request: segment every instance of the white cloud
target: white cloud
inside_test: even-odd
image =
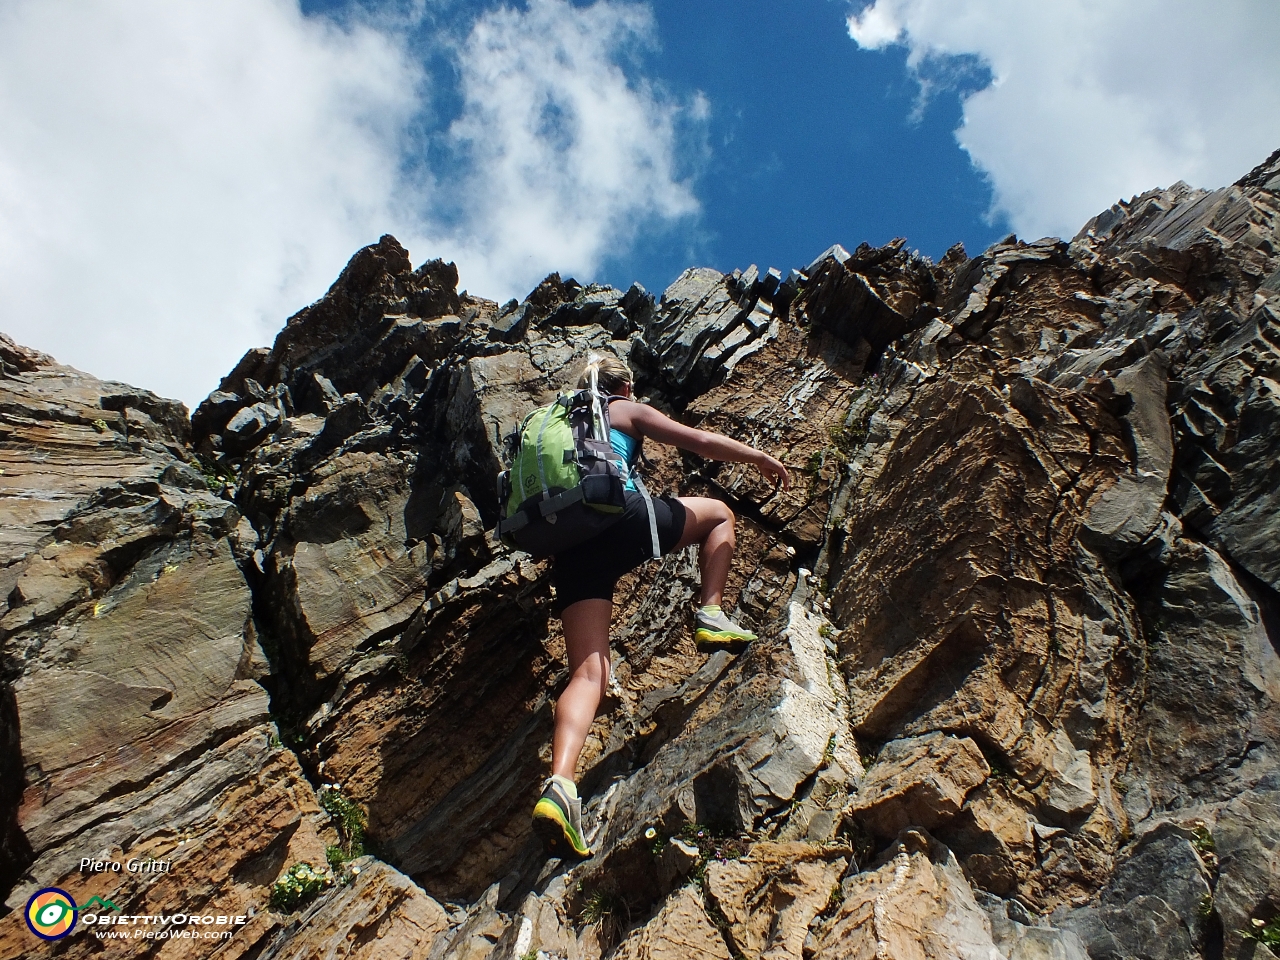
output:
[[[300,14],[296,0],[6,0],[0,6],[0,329],[75,366],[197,404],[248,347],[269,344],[287,316],[322,294],[354,251],[386,231],[396,234],[418,261],[436,256],[456,259],[471,290],[490,297],[522,292],[552,269],[589,274],[614,247],[625,248],[641,225],[682,217],[697,208],[689,189],[674,174],[676,108],[641,81],[628,81],[617,63],[652,30],[647,8],[603,1],[589,7],[533,0],[527,12],[502,9],[479,18],[457,54],[463,110],[448,136],[469,150],[470,169],[459,175],[425,169],[416,130],[432,121],[422,50],[411,50],[412,22],[374,17],[342,26]],[[463,215],[446,223],[437,215],[443,200]],[[426,42],[442,42],[434,23]]]
[[[629,79],[619,64],[632,49],[650,44],[654,27],[648,6],[606,2],[578,8],[562,0],[530,0],[526,11],[504,7],[479,18],[459,54],[463,113],[449,131],[453,143],[472,168],[459,197],[465,225],[458,235],[460,270],[467,285],[491,296],[519,295],[553,270],[590,279],[610,253],[623,250],[641,229],[695,214],[699,207],[688,184],[677,177],[675,151],[680,108],[646,83]],[[685,115],[694,123],[705,121],[709,110],[705,97],[695,97]]]
[[[957,140],[993,184],[993,213],[1006,215],[1020,236],[1073,235],[1088,218],[1120,199],[1182,179],[1196,186],[1216,187],[1236,180],[1280,145],[1280,8],[1271,0],[1239,0],[1210,4],[1192,0],[1078,0],[1072,3],[1028,3],[1017,0],[878,0],[848,18],[849,35],[865,49],[881,49],[896,42],[908,47],[908,66],[918,74],[933,59],[976,55],[992,70],[993,84],[966,97]]]
[[[77,0],[13,0],[0,7],[0,329],[71,364],[195,403],[249,346],[269,343],[286,316],[323,292],[355,249],[404,222],[394,207],[402,128],[418,107],[421,75],[396,42],[367,28],[339,29],[323,21],[304,19],[287,0],[219,0],[217,4],[145,0],[82,3]]]

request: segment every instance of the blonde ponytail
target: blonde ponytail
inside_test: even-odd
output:
[[[588,356],[588,361],[578,381],[578,389],[590,389],[593,416],[592,433],[596,439],[608,441],[608,432],[605,427],[606,420],[601,399],[606,395],[616,395],[626,386],[632,384],[632,373],[627,364],[613,354],[600,354],[593,351]]]
[[[577,389],[591,388],[609,395],[617,395],[625,385],[633,384],[633,374],[628,365],[613,353],[598,353],[593,351],[589,354],[587,364],[578,380]]]

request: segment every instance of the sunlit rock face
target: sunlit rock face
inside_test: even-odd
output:
[[[417,267],[391,236],[358,252],[324,298],[289,320],[272,347],[250,351],[189,420],[181,405],[74,370],[0,339],[0,735],[1,956],[88,956],[109,948],[86,911],[68,939],[38,941],[23,920],[30,895],[54,886],[108,914],[226,917],[230,938],[140,940],[137,955],[491,958],[1244,956],[1280,912],[1277,817],[1280,789],[1280,153],[1230,188],[1154,190],[1099,215],[1072,240],[1003,241],[975,258],[957,246],[935,265],[904,246],[831,248],[800,271],[688,269],[659,297],[550,276],[525,298],[502,306],[459,291],[454,266],[436,259]],[[577,866],[544,859],[528,820],[549,760],[554,700],[567,678],[547,566],[497,542],[495,480],[519,421],[574,379],[592,349],[629,360],[640,396],[686,423],[729,434],[779,456],[793,472],[791,491],[776,491],[751,468],[650,448],[652,490],[727,499],[739,519],[728,601],[761,638],[740,656],[698,654],[690,630],[699,576],[693,551],[672,555],[623,578],[614,601],[614,681],[578,770],[595,857]],[[291,896],[303,862],[322,879]]]

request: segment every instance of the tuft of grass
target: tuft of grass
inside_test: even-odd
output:
[[[270,899],[270,907],[279,912],[292,912],[311,900],[323,890],[333,885],[334,879],[329,871],[317,871],[309,862],[299,862],[291,866],[282,877],[273,884]]]
[[[828,919],[834,916],[838,911],[844,900],[841,884],[837,882],[833,886],[830,892],[828,900],[819,915],[822,919]]]
[[[852,819],[847,819],[844,824],[841,831],[846,838],[852,852],[851,858],[856,872],[861,872],[874,861],[877,845],[873,836],[860,821]]]
[[[587,890],[578,914],[578,921],[585,925],[597,927],[599,940],[606,953],[620,941],[631,920],[629,908],[625,900],[614,889],[604,886],[599,886]]]
[[[583,922],[590,925],[600,923],[611,917],[625,912],[625,902],[615,894],[603,888],[596,888],[589,892],[584,902],[580,915]]]

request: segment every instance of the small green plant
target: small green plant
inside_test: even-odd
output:
[[[594,888],[586,897],[580,915],[583,922],[587,924],[596,924],[625,911],[625,903],[616,895],[602,888]]]
[[[988,763],[991,771],[990,775],[991,779],[1002,786],[1007,790],[1012,789],[1017,780],[1014,771],[998,757],[988,757]]]
[[[1193,832],[1192,845],[1201,856],[1214,855],[1216,851],[1216,845],[1212,834],[1203,822],[1197,821]]]
[[[393,657],[393,663],[396,670],[402,679],[411,679],[409,659],[403,651],[397,651]]]
[[[349,850],[340,845],[327,845],[326,850],[326,859],[331,869],[336,872],[341,870],[345,865],[363,854],[363,849],[361,845],[356,845],[354,849]]]
[[[864,768],[869,768],[876,762],[881,745],[864,742],[858,742],[857,746],[858,750],[859,758]]]
[[[335,821],[340,837],[340,846],[328,848],[337,852],[333,855],[326,854],[330,863],[334,864],[335,856],[339,857],[338,863],[342,863],[363,855],[367,818],[364,810],[357,803],[343,795],[338,787],[330,785],[323,785],[319,793],[321,805]]]
[[[211,492],[220,493],[229,485],[234,485],[236,480],[235,472],[228,466],[201,458],[197,458],[193,465],[199,470]]]
[[[530,949],[521,956],[520,960],[538,960],[538,951],[535,949]]]
[[[837,735],[833,733],[829,739],[823,755],[823,764],[830,764],[834,757],[837,740]]]
[[[825,462],[825,450],[819,450],[814,452],[807,458],[803,472],[811,479],[816,478]]]
[[[852,424],[843,424],[830,428],[829,433],[833,446],[841,463],[845,463],[854,456],[857,450],[865,441],[868,433],[867,418],[862,419]]]
[[[820,912],[819,916],[825,919],[834,916],[838,911],[844,899],[841,884],[836,882],[831,889],[827,903]]]
[[[332,874],[327,871],[317,871],[310,863],[300,862],[291,866],[285,874],[273,884],[270,900],[270,907],[280,912],[291,912],[312,899],[323,890],[333,885],[334,881]]]
[[[1274,918],[1270,921],[1264,921],[1260,919],[1252,919],[1250,928],[1240,932],[1244,939],[1256,941],[1268,946],[1275,946],[1280,945],[1280,918]]]
[[[707,865],[712,860],[725,861],[741,859],[750,851],[751,838],[697,823],[687,823],[675,834],[678,838],[698,849],[698,861],[690,873],[690,878],[701,888],[704,884]]]
[[[278,733],[273,731],[269,736],[269,748],[274,751],[283,748],[283,743]]]
[[[109,428],[108,424],[102,419],[96,419],[92,421],[92,425],[97,432],[102,433],[108,432]]]
[[[1205,893],[1199,900],[1197,911],[1199,917],[1203,920],[1207,920],[1213,915],[1214,909],[1214,899],[1212,893]]]

